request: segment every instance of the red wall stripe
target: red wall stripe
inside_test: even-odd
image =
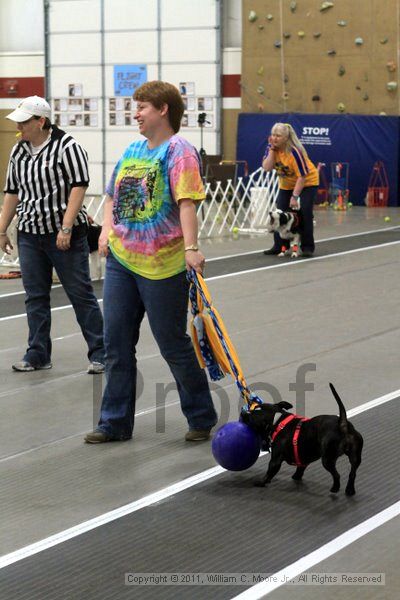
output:
[[[23,98],[34,95],[44,97],[45,91],[45,81],[44,77],[0,77],[0,98]]]
[[[241,74],[231,74],[229,75],[222,75],[222,97],[241,97],[241,89],[240,84]]]

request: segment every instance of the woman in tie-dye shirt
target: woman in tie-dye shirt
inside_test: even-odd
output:
[[[204,257],[197,247],[197,228],[196,203],[205,197],[200,171],[199,155],[193,146],[176,134],[179,130],[184,107],[179,91],[169,83],[154,81],[145,84],[136,90],[134,98],[137,102],[136,118],[140,132],[145,138],[130,145],[117,163],[107,187],[103,227],[99,242],[99,253],[107,258],[104,292],[104,309],[107,383],[104,393],[98,427],[84,438],[87,443],[96,443],[130,439],[133,433],[136,395],[136,349],[141,322],[145,313],[161,353],[167,362],[176,382],[183,412],[189,424],[189,430],[184,438],[188,441],[199,441],[207,439],[217,419],[205,373],[199,366],[190,338],[187,333],[188,284],[185,271],[192,268],[201,274],[204,264]]]

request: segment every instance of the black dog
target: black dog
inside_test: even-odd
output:
[[[265,487],[279,471],[283,461],[298,466],[292,478],[297,481],[301,480],[307,465],[321,458],[323,466],[330,472],[333,478],[333,485],[330,491],[334,493],[338,492],[340,488],[340,476],[336,469],[337,459],[344,454],[348,456],[351,466],[349,477],[345,491],[346,495],[351,496],[355,494],[354,482],[356,477],[356,472],[361,462],[363,439],[361,435],[347,419],[346,410],[333,385],[329,384],[339,407],[339,417],[334,415],[321,415],[308,419],[289,413],[285,410],[293,407],[290,403],[283,401],[276,404],[263,404],[247,411],[242,411],[241,419],[250,426],[262,437],[264,444],[270,445],[271,451],[271,458],[266,475],[256,485]]]

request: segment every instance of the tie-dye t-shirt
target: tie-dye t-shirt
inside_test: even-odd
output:
[[[180,222],[178,201],[187,198],[196,201],[203,200],[205,196],[200,171],[200,159],[195,147],[179,136],[175,135],[155,149],[149,149],[147,140],[136,141],[127,148],[114,170],[106,191],[113,199],[113,226],[109,238],[109,246],[116,259],[128,269],[149,279],[163,279],[177,274],[185,270],[185,261],[183,235]]]

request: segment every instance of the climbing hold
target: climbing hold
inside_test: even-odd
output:
[[[314,32],[313,35],[313,37],[317,39],[321,36],[321,32]]]
[[[325,1],[321,4],[320,11],[322,12],[328,9],[333,7],[334,5],[334,3],[329,1]]]
[[[289,94],[286,90],[282,95],[282,99],[284,100],[288,100],[289,98]]]
[[[343,76],[345,74],[346,70],[345,70],[344,66],[341,65],[338,70],[338,74],[339,76]]]
[[[387,88],[389,91],[393,91],[397,90],[398,85],[396,81],[391,81],[387,83]]]
[[[278,40],[274,42],[274,47],[276,48],[280,48],[281,46],[282,45],[280,40]]]
[[[338,103],[337,108],[338,111],[340,112],[344,112],[346,108],[344,103]]]
[[[295,12],[297,7],[297,3],[296,0],[292,0],[290,3],[290,9],[293,14]]]
[[[274,17],[273,16],[272,14],[267,14],[266,18],[268,21],[272,21]]]
[[[288,83],[289,82],[289,78],[287,74],[285,74],[284,77],[284,83]]]
[[[302,38],[305,37],[305,32],[303,30],[299,30],[301,31],[298,31],[298,37]]]
[[[264,66],[260,66],[258,70],[257,69],[257,74],[259,75],[263,75],[264,71]]]
[[[356,90],[361,90],[361,88],[358,84],[356,87]]]
[[[285,39],[289,39],[291,36],[292,35],[288,32],[284,32],[283,35],[283,36]]]
[[[362,37],[357,37],[356,39],[355,37],[355,41],[354,39],[356,45],[363,45],[364,41]]]
[[[336,54],[336,50],[332,49],[331,49],[327,51],[327,54],[331,56],[337,55]]]
[[[257,92],[262,95],[263,94],[264,94],[265,89],[263,85],[262,84],[257,87]]]
[[[264,25],[263,24],[259,24],[258,26],[259,30],[263,30],[264,29]]]
[[[397,67],[395,61],[388,61],[386,65],[387,68],[389,72],[395,72]]]
[[[387,37],[383,37],[385,38],[380,39],[380,43],[383,45],[387,43],[389,40],[389,38]]]
[[[340,20],[337,22],[338,26],[343,27],[345,27],[347,25],[347,21],[343,20]]]
[[[378,114],[381,116],[387,116],[387,113],[384,111],[382,111]]]
[[[364,93],[363,98],[364,101],[367,101],[369,99],[369,95],[366,93]]]
[[[256,21],[258,17],[256,12],[253,10],[251,10],[248,16],[248,20],[251,22],[252,22]]]
[[[264,109],[264,104],[260,103],[259,102],[257,106],[259,111],[263,111]]]
[[[321,100],[320,96],[317,94],[312,96],[312,101],[317,102]]]

